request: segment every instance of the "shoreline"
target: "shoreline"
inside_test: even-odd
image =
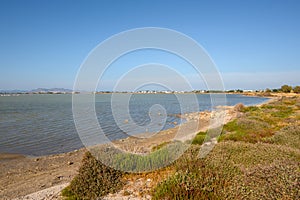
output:
[[[18,157],[37,158],[46,156],[61,155],[75,151],[82,150],[80,149],[84,149],[87,147],[83,147],[70,151],[64,152],[56,154],[36,155],[32,155],[19,153],[1,152],[0,153],[0,162],[11,159],[18,158]],[[202,111],[196,112],[181,114],[172,114],[175,116],[179,118],[185,119],[190,118],[188,117],[192,115],[194,116],[198,114],[205,113],[205,114],[214,112],[215,110],[209,111],[211,110],[206,110]],[[263,102],[258,104],[250,105],[248,106],[260,106],[268,103],[273,101],[273,100],[283,96],[256,96],[244,94],[243,95],[242,93],[237,95],[241,95],[257,97],[260,97],[269,98],[269,99]],[[156,133],[148,133],[144,132],[146,133],[140,133],[134,136],[129,136],[126,138],[114,140],[113,142],[116,142],[128,139],[129,138],[140,138],[137,136],[150,135],[154,135],[158,133]],[[183,122],[180,124],[176,124],[175,126],[158,132],[159,133],[162,132],[169,132],[168,130],[176,129],[179,126],[187,122]],[[231,106],[218,106],[215,108],[216,110],[219,108],[224,108],[228,109],[229,108],[233,108],[235,105]],[[205,94],[220,94],[218,93],[203,93]],[[236,94],[234,93],[223,93],[226,94]],[[190,115],[186,117],[183,116],[186,115]],[[181,93],[184,94],[190,94],[188,93]],[[236,105],[239,104],[238,102]],[[201,94],[203,94],[202,93],[198,93]]]
[[[1,152],[0,155],[0,162],[3,161],[3,162],[7,160],[17,159],[27,157],[26,155],[13,153],[9,153]]]
[[[33,195],[28,199],[35,199],[34,196],[38,195],[38,199],[44,198],[52,194],[51,199],[59,199],[58,193],[54,191],[62,189],[58,185],[68,184],[75,176],[80,166],[84,153],[88,150],[85,148],[81,148],[81,149],[66,153],[44,156],[32,157],[16,154],[0,154],[2,158],[0,161],[0,196],[4,199],[23,199],[29,195]],[[127,137],[129,138],[118,140],[113,142],[116,146],[126,151],[137,153],[147,153],[151,151],[153,147],[176,138],[176,140],[186,140],[193,136],[199,131],[203,131],[209,128],[210,122],[213,112],[203,111],[205,112],[191,113],[183,117],[187,118],[187,122],[169,129],[161,131],[154,135],[151,139],[147,138]],[[188,135],[176,135],[178,130],[182,126],[186,127],[185,131],[192,130]],[[193,128],[198,119],[201,126],[198,127],[196,132]],[[231,112],[229,120],[234,117]],[[225,110],[233,110],[233,107],[229,108]],[[192,129],[188,128],[192,125]],[[54,188],[52,190],[48,188]]]
[[[23,199],[28,195],[37,195],[36,192],[41,192],[46,197],[50,193],[57,196],[50,199],[59,199],[58,194],[52,191],[58,189],[59,185],[68,184],[73,178],[76,175],[81,163],[84,154],[87,150],[85,147],[77,150],[60,154],[33,157],[19,154],[6,154],[0,153],[0,178],[0,196],[3,196],[3,199]],[[212,127],[211,121],[216,114],[218,109],[214,111],[207,111],[185,114],[185,116],[180,116],[186,119],[186,122],[169,129],[161,131],[153,135],[153,137],[149,142],[149,138],[141,138],[131,136],[127,138],[114,141],[113,144],[126,151],[137,153],[147,153],[151,151],[153,147],[165,142],[167,142],[174,139],[184,141],[191,139],[198,132],[207,130]],[[238,111],[234,110],[235,106],[226,106],[221,109],[225,111],[225,120],[221,123],[225,124],[238,116]],[[192,129],[192,132],[187,134],[177,136],[176,134],[180,126],[186,126],[185,132]],[[264,102],[261,104],[266,104],[277,98],[272,98]],[[198,126],[196,133],[194,129],[196,125]],[[149,133],[144,133],[138,136],[145,134],[149,136]],[[46,190],[50,188],[54,188],[51,190]],[[38,199],[42,198],[40,195]],[[189,128],[191,126],[194,128]]]
[[[18,144],[17,142],[14,142],[10,144],[9,143],[4,145],[0,154],[8,154],[6,155],[12,154],[16,154],[23,155],[27,157],[37,157],[51,155],[55,155],[63,153],[66,153],[75,149],[77,149],[84,148],[79,139],[75,139],[74,139],[76,143],[78,141],[78,146],[77,144],[75,148],[70,147],[70,145],[68,145],[62,144],[66,147],[59,147],[55,145],[57,144],[51,144],[47,147],[34,147],[36,143],[33,142],[29,144],[32,145],[32,148],[27,148],[30,150],[28,151],[22,151],[23,149],[27,149],[25,145],[23,147],[22,143]],[[29,138],[30,137],[34,138],[34,137],[32,133],[40,134],[44,134],[40,132],[32,132],[31,130]],[[21,146],[17,148],[19,149],[9,148],[12,147],[8,145],[19,145]],[[13,136],[14,141],[18,141],[19,135],[14,135],[16,136]],[[53,128],[51,124],[52,123],[48,123],[51,125],[45,127],[47,128],[44,130],[47,131],[49,126],[51,127],[49,128]],[[76,130],[72,131],[71,135],[72,134],[76,134]],[[41,138],[46,140],[48,136],[43,136],[45,137]],[[169,128],[173,128],[171,126],[175,126],[172,123]],[[219,94],[217,93],[208,93],[208,95],[211,94]],[[59,129],[55,129],[55,131],[59,132]],[[46,150],[44,152],[40,153],[42,150]],[[237,99],[237,100],[232,103],[234,103],[240,99]],[[185,123],[183,122],[178,122],[178,124],[181,123]],[[41,149],[41,151],[37,150],[37,152],[36,149]],[[205,108],[209,110],[212,108]],[[232,95],[236,95],[234,94],[229,94]],[[61,137],[56,137],[59,138],[63,138]],[[240,94],[239,94],[237,95],[242,95]],[[14,131],[13,128],[12,131]],[[68,144],[73,144],[71,143],[70,143]],[[58,149],[58,151],[55,150]]]
[[[148,138],[154,136],[158,137],[166,135],[170,135],[171,132],[177,132],[178,129],[183,125],[183,126],[190,125],[191,121],[200,120],[207,120],[204,127],[201,125],[203,127],[196,131],[200,131],[206,129],[207,129],[207,122],[210,121],[210,116],[215,115],[213,114],[217,112],[216,110],[210,111],[204,110],[206,111],[195,112],[182,114],[177,114],[177,117],[186,120],[180,124],[178,124],[173,127],[163,130],[160,131],[156,133],[148,132],[140,133],[133,136],[129,135],[128,137],[120,139],[113,140],[112,143],[117,145],[127,140],[142,139],[150,139]],[[94,147],[81,147],[83,148],[76,149],[72,151],[64,152],[56,154],[43,155],[39,156],[30,155],[17,153],[12,153],[0,152],[0,163],[3,162],[16,159],[28,158],[29,159],[37,159],[47,157],[54,157],[85,150]],[[235,107],[233,106],[221,106],[216,108],[217,109],[222,108],[223,110],[227,110],[227,111]],[[261,104],[257,104],[255,105],[259,105]],[[203,123],[203,121],[200,122]],[[181,138],[176,138],[179,139]],[[103,145],[105,144],[100,144]]]
[[[24,199],[23,197],[29,194],[37,192],[44,189],[63,184],[68,184],[76,175],[82,160],[83,156],[87,149],[74,150],[76,151],[66,153],[46,156],[35,157],[17,156],[10,159],[0,161],[0,193],[1,199],[13,199],[15,198]],[[42,199],[41,197],[36,199]]]

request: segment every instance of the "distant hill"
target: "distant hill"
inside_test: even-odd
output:
[[[0,90],[0,93],[24,93],[28,91],[25,90]]]
[[[48,92],[55,93],[71,93],[73,90],[62,88],[49,88],[51,89],[43,88],[36,88],[38,89],[34,89],[27,92],[34,93],[50,93]]]
[[[62,88],[49,88],[51,89],[45,88],[36,88],[38,89],[26,90],[0,90],[0,93],[7,93],[11,94],[18,93],[69,93],[73,92],[73,90]]]

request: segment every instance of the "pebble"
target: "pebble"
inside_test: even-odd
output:
[[[74,163],[72,161],[68,161],[68,165],[73,165]]]

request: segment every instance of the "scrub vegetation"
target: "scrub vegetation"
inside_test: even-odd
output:
[[[124,179],[152,175],[152,180],[157,180],[147,192],[154,199],[261,199],[300,199],[300,101],[300,97],[284,97],[262,106],[240,106],[240,116],[224,126],[221,135],[217,138],[219,143],[214,148],[205,158],[199,158],[199,152],[204,141],[207,136],[206,132],[199,132],[192,141],[190,148],[177,160],[171,165],[166,168],[160,169],[154,172],[131,174],[113,170],[102,165],[88,153],[85,158],[77,176],[63,193],[68,199],[93,199],[121,190],[124,185]],[[165,154],[164,149],[172,143],[164,143],[152,149],[154,154],[148,154],[159,158]],[[137,163],[130,158],[125,162]],[[164,177],[167,168],[170,174]],[[164,176],[163,180],[157,178]]]

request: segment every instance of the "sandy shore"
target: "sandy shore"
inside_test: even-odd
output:
[[[0,154],[0,199],[15,199],[13,198],[25,199],[24,196],[28,194],[36,192],[51,187],[63,184],[69,183],[76,174],[81,162],[85,149],[82,149],[77,151],[56,155],[37,157],[33,158],[27,157],[21,155],[9,154]],[[45,194],[43,198],[41,196],[38,198],[28,198],[31,199],[54,199],[52,198],[44,198],[48,195]]]
[[[72,179],[76,174],[81,162],[85,149],[81,149],[76,151],[57,155],[37,157],[35,158],[31,158],[20,155],[8,154],[0,154],[0,199],[60,199],[59,193]],[[224,107],[213,112],[190,113],[183,116],[188,122],[170,129],[161,131],[158,133],[151,136],[151,138],[144,137],[131,137],[113,142],[115,145],[126,151],[140,153],[148,153],[153,147],[162,143],[174,140],[179,140],[183,141],[192,139],[195,134],[200,131],[205,131],[209,128],[225,124],[235,118],[241,113],[234,107]],[[108,197],[105,199],[122,199],[120,195]]]

